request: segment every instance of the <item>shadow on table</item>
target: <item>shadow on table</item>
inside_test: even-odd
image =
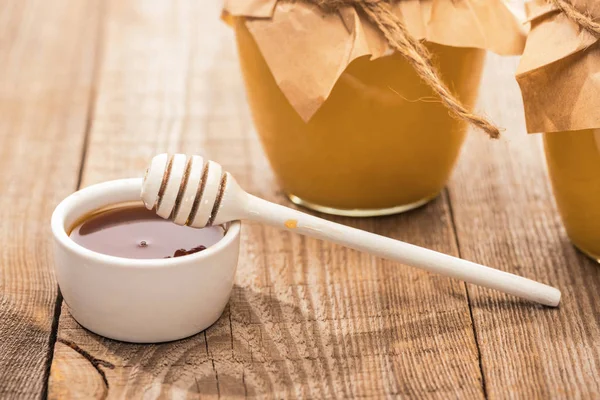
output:
[[[219,320],[205,331],[184,340],[154,345],[136,345],[106,339],[81,329],[62,329],[59,341],[76,344],[79,349],[100,362],[94,366],[104,374],[110,394],[130,396],[144,392],[149,396],[207,395],[224,396],[257,396],[268,394],[277,397],[324,397],[455,392],[457,387],[474,390],[480,385],[479,378],[468,365],[478,363],[470,317],[465,309],[436,310],[406,313],[398,303],[387,310],[357,310],[352,314],[341,314],[336,308],[325,310],[302,301],[297,293],[290,297],[297,305],[278,298],[271,288],[263,288],[264,292],[236,285],[228,306]],[[375,299],[379,289],[375,284],[365,298]],[[67,376],[59,384],[70,384]],[[427,375],[423,376],[423,366],[427,366]]]

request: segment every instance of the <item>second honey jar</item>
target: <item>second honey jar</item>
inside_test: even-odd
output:
[[[567,234],[574,246],[594,260],[600,262],[600,116],[600,80],[596,79],[600,71],[600,32],[591,32],[578,21],[567,17],[541,0],[535,0],[528,4],[528,17],[531,22],[531,32],[527,39],[527,46],[518,69],[517,78],[523,95],[528,132],[533,133],[542,133],[548,172],[557,207]],[[585,12],[585,16],[594,20],[600,19],[600,11],[595,0],[583,0],[578,4]]]
[[[600,262],[600,129],[579,131],[544,133],[544,145],[549,174],[558,208],[568,235],[575,246],[592,258]]]

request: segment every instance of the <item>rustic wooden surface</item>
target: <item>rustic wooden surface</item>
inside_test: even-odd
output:
[[[96,2],[57,2],[8,0],[0,3],[0,284],[0,398],[28,397],[41,394],[45,389],[56,326],[57,287],[52,274],[49,233],[49,217],[56,203],[75,189],[77,185],[92,92],[99,19]]]
[[[302,398],[364,397],[497,398],[600,398],[600,268],[573,249],[565,235],[553,203],[538,136],[525,134],[518,89],[512,77],[517,60],[489,56],[479,107],[507,129],[504,140],[492,143],[479,134],[472,132],[447,191],[427,206],[401,216],[358,220],[338,217],[333,220],[487,264],[555,285],[564,292],[560,309],[539,307],[490,291],[371,257],[336,246],[257,225],[244,225],[240,262],[232,299],[217,324],[190,339],[159,345],[133,345],[105,339],[81,328],[70,316],[59,295],[53,278],[48,221],[54,205],[75,188],[110,179],[140,175],[150,157],[161,151],[202,153],[221,162],[249,191],[284,204],[256,138],[245,100],[231,32],[218,19],[218,2],[201,1],[8,1],[0,6],[0,213],[0,260],[0,397],[99,398],[192,398],[233,397]]]

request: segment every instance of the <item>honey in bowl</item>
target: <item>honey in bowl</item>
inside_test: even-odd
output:
[[[148,210],[141,205],[122,205],[99,210],[87,216],[77,223],[71,231],[70,236],[74,242],[92,251],[112,256],[134,259],[159,259],[183,256],[199,252],[217,243],[224,235],[224,229],[219,226],[210,227],[199,229],[177,225],[170,221],[160,218],[154,211]]]

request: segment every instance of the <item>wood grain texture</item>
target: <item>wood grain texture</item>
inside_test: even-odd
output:
[[[340,247],[258,225],[245,225],[236,284],[228,307],[215,325],[189,339],[160,345],[136,345],[107,340],[80,328],[63,305],[49,381],[49,398],[332,398],[336,397],[499,398],[600,398],[600,268],[570,246],[554,207],[538,136],[525,135],[520,97],[512,76],[517,60],[491,56],[484,78],[480,107],[507,130],[501,142],[491,142],[478,133],[470,136],[448,191],[426,207],[401,216],[358,220],[334,218],[339,222],[407,241],[556,285],[564,292],[560,309],[541,308],[504,295],[369,257]],[[11,172],[0,175],[0,242],[10,244],[0,249],[0,397],[38,397],[43,394],[56,295],[55,283],[50,273],[47,222],[54,204],[76,187],[95,67],[99,72],[82,184],[141,175],[149,159],[158,152],[181,151],[205,155],[221,162],[250,192],[277,202],[284,202],[256,139],[245,100],[231,32],[218,21],[219,2],[120,1],[107,2],[102,13],[98,2],[27,1],[4,2],[0,11],[0,169]],[[99,40],[104,49],[101,61],[97,51]]]
[[[483,82],[480,106],[490,111],[492,118],[507,129],[503,140],[492,143],[472,134],[449,189],[462,257],[547,283],[559,288],[564,295],[559,309],[551,309],[533,306],[494,292],[469,285],[468,289],[472,305],[488,398],[600,398],[600,267],[575,250],[567,238],[554,205],[549,181],[546,176],[540,135],[526,135],[521,100],[513,75],[518,60],[490,56],[489,62],[500,68],[488,69]]]
[[[158,345],[132,345],[104,339],[80,328],[63,306],[49,385],[49,398],[72,396],[121,398],[224,397],[309,398],[406,396],[483,398],[479,361],[465,289],[462,283],[383,261],[329,244],[256,225],[245,225],[236,284],[229,305],[217,323],[205,332],[182,341]],[[107,3],[103,61],[99,73],[98,92],[83,177],[84,185],[113,178],[141,176],[149,159],[158,152],[181,151],[205,155],[223,164],[249,192],[283,203],[254,133],[245,101],[231,32],[218,19],[219,5],[213,2],[115,1]],[[458,253],[445,194],[428,206],[407,215],[376,219],[353,220],[340,218],[335,220],[452,254]],[[104,382],[105,390],[98,390],[97,382]]]
[[[51,270],[50,237],[49,223],[51,212],[58,201],[76,188],[92,87],[98,19],[97,2],[39,1],[18,1],[3,1],[0,7],[0,171],[0,277],[0,398],[35,398],[43,395],[48,373],[52,327],[57,296],[56,284]]]

